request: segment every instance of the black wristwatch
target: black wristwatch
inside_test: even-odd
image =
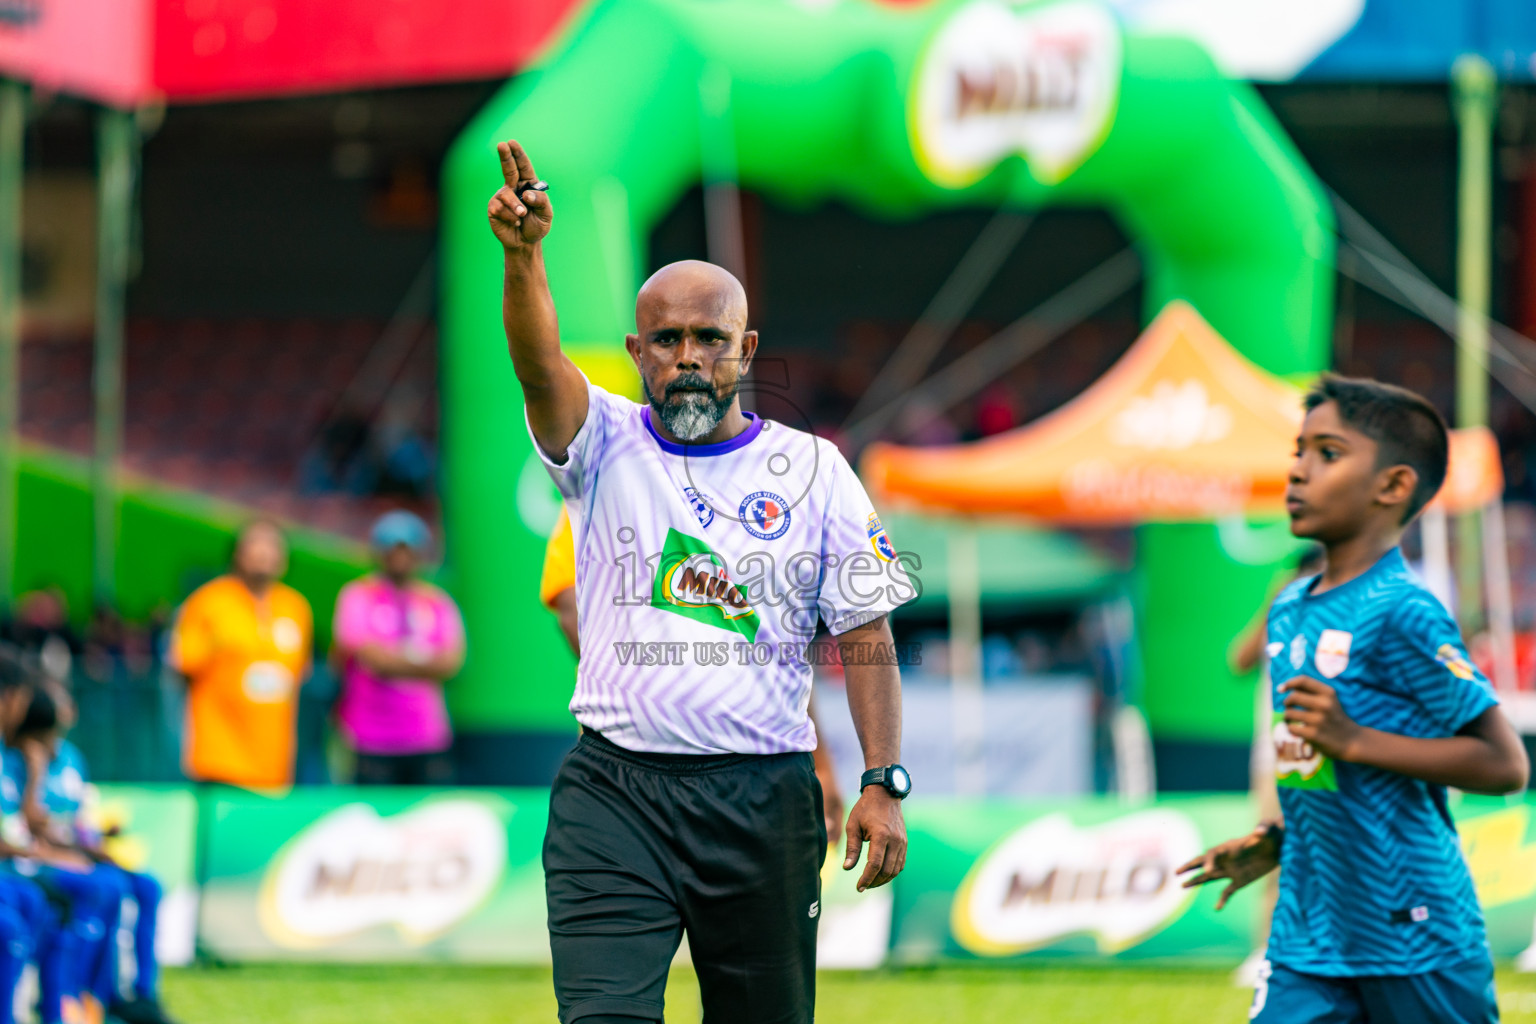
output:
[[[911,791],[911,779],[906,769],[898,763],[867,769],[861,776],[860,790],[871,785],[880,785],[889,793],[898,799],[905,799]]]

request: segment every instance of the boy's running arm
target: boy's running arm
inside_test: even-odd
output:
[[[556,312],[547,281],[541,245],[552,224],[552,209],[548,193],[528,187],[539,180],[531,162],[519,142],[500,142],[498,149],[505,185],[494,194],[488,206],[489,226],[504,249],[503,321],[514,370],[524,394],[529,424],[541,448],[555,460],[564,460],[568,447],[587,417],[588,391],[582,374],[560,348]]]
[[[1452,736],[1435,738],[1408,737],[1362,726],[1350,719],[1340,704],[1335,690],[1329,684],[1299,675],[1283,684],[1285,720],[1290,731],[1325,755],[1336,760],[1362,764],[1474,793],[1505,794],[1523,790],[1528,780],[1529,764],[1522,742],[1505,715],[1497,706],[1487,708]]]
[[[1199,873],[1185,880],[1181,888],[1192,888],[1214,881],[1225,880],[1229,883],[1220,894],[1215,909],[1220,911],[1236,892],[1278,867],[1280,847],[1284,837],[1283,824],[1278,821],[1261,822],[1250,834],[1218,844],[1180,867],[1176,873],[1183,874],[1198,869]]]

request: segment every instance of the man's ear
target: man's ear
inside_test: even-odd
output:
[[[640,370],[640,337],[636,334],[627,334],[625,337],[625,345],[638,373]]]
[[[744,332],[742,338],[739,376],[745,376],[749,371],[758,343],[758,332],[753,330]]]
[[[1404,463],[1383,469],[1378,475],[1376,502],[1389,507],[1399,507],[1407,504],[1411,499],[1417,487],[1418,479],[1417,471]]]

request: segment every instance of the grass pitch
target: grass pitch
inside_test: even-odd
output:
[[[951,1021],[986,1022],[1049,1021],[1055,1024],[1199,1024],[1246,1021],[1250,992],[1232,986],[1229,972],[1191,969],[1076,968],[1072,969],[951,968],[926,970],[822,973],[818,985],[818,1019],[829,1021],[879,1020],[884,1024],[937,1024]],[[485,1021],[500,1024],[551,1024],[557,1019],[548,970],[531,968],[404,966],[265,965],[167,970],[164,985],[166,1006],[185,1024],[436,1024],[446,1021]],[[1504,1022],[1536,1024],[1536,974],[1499,973],[1500,998]],[[667,1024],[696,1024],[700,1019],[697,984],[690,970],[673,972],[667,995]]]

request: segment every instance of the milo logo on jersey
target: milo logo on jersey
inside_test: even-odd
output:
[[[1338,791],[1334,763],[1312,747],[1310,743],[1294,735],[1285,723],[1282,712],[1273,712],[1272,736],[1275,754],[1275,767],[1277,786],[1311,790]]]
[[[708,625],[739,633],[749,642],[754,641],[760,622],[759,615],[747,600],[747,587],[732,582],[723,560],[704,541],[682,534],[674,528],[669,530],[653,582],[652,605]]]

